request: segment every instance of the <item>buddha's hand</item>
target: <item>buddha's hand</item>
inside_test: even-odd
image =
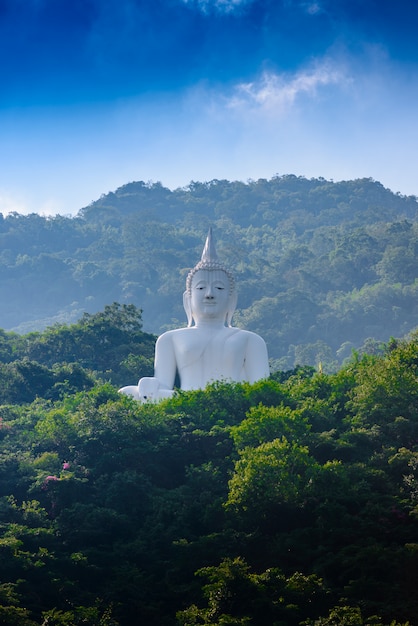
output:
[[[173,390],[165,389],[161,387],[158,379],[154,377],[145,377],[140,379],[138,384],[139,400],[142,402],[158,402],[158,401],[172,396],[174,392]]]

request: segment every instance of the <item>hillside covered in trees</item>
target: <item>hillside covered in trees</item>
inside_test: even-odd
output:
[[[378,355],[355,355],[335,374],[324,374],[306,366],[279,372],[256,384],[215,384],[203,391],[183,392],[157,405],[143,405],[117,393],[118,377],[130,369],[151,367],[154,337],[142,332],[141,312],[132,305],[112,303],[96,314],[84,314],[77,322],[23,335],[2,331],[0,338],[0,624],[7,626],[202,626],[418,626],[418,336],[388,342]]]
[[[59,323],[76,322],[84,313],[95,314],[114,301],[143,309],[144,330],[155,334],[186,323],[182,301],[186,272],[198,261],[209,225],[214,228],[219,256],[234,270],[240,294],[234,323],[264,336],[275,369],[290,369],[299,364],[323,365],[324,371],[335,371],[354,349],[375,351],[392,337],[402,337],[418,325],[418,247],[417,198],[397,195],[371,179],[337,182],[292,176],[278,176],[270,180],[262,179],[246,183],[217,180],[206,183],[191,183],[187,188],[171,191],[158,183],[131,182],[82,209],[76,217],[50,217],[13,214],[0,218],[0,327],[23,334]]]

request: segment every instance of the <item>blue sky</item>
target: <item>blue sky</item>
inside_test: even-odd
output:
[[[133,180],[158,181],[172,189],[211,179],[247,180],[290,174],[338,180],[371,177],[400,194],[418,195],[418,3],[407,0],[0,0],[0,213],[74,214],[103,194]]]

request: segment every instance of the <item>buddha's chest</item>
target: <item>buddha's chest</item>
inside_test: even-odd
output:
[[[180,374],[187,372],[191,375],[204,377],[204,382],[221,378],[239,380],[241,371],[245,360],[245,344],[235,331],[226,328],[216,332],[201,332],[197,329],[186,336],[180,337],[175,346],[176,358]]]

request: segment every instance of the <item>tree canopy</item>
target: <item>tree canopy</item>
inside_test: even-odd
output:
[[[417,620],[418,550],[418,414],[417,409],[418,335],[388,342],[375,354],[358,354],[332,375],[305,366],[278,372],[254,385],[216,383],[203,390],[176,393],[174,397],[158,404],[141,404],[118,393],[112,379],[129,354],[146,359],[155,338],[143,333],[140,310],[113,302],[98,313],[83,315],[77,323],[23,336],[2,333],[2,360],[0,400],[0,623],[21,626],[130,626],[136,622],[154,626],[242,625],[273,626],[413,626]],[[108,370],[101,368],[108,354]]]

